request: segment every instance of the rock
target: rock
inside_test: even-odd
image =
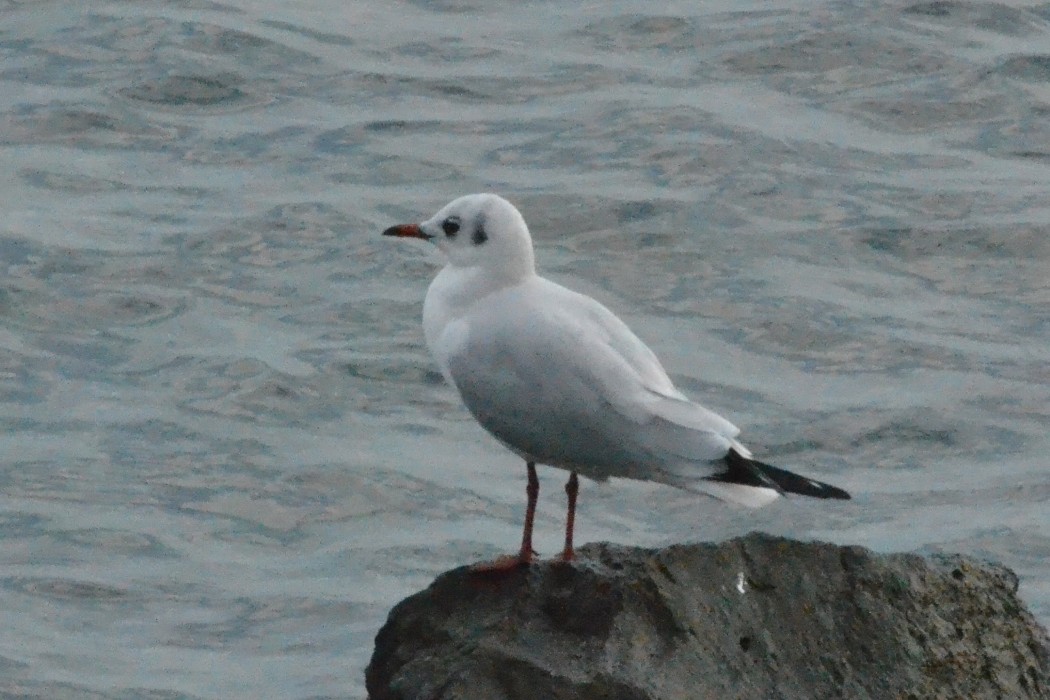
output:
[[[634,700],[713,697],[730,699],[897,698],[1050,698],[1050,640],[1017,597],[1018,578],[1004,567],[961,556],[925,557],[908,554],[877,554],[861,547],[791,541],[755,533],[720,544],[681,545],[655,550],[598,543],[581,547],[574,563],[544,562],[495,577],[460,568],[439,576],[428,589],[397,604],[378,636],[366,677],[370,699],[485,700],[515,699]]]

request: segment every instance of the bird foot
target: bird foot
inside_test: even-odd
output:
[[[531,551],[526,552],[520,552],[515,555],[505,555],[490,561],[477,563],[470,567],[471,573],[492,574],[509,573],[519,568],[526,567],[532,562],[535,553]]]

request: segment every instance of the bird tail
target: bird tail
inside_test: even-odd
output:
[[[850,494],[844,490],[744,456],[735,449],[730,449],[724,460],[726,470],[704,478],[698,489],[722,499],[752,507],[765,505],[784,493],[789,493],[824,499],[851,499]]]

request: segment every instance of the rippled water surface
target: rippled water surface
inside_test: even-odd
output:
[[[493,189],[517,202],[532,228],[543,270],[615,308],[656,349],[682,388],[739,424],[755,452],[853,491],[855,501],[832,504],[792,500],[749,513],[661,486],[628,482],[583,485],[577,538],[646,545],[733,536],[752,529],[891,550],[952,550],[999,559],[1021,574],[1021,594],[1044,623],[1050,622],[1050,125],[1050,4],[981,2],[667,3],[656,15],[650,3],[519,3],[503,10],[475,2],[0,2],[0,262],[0,693],[5,697],[360,698],[373,637],[391,605],[450,567],[515,548],[524,501],[524,467],[476,427],[426,356],[420,325],[421,299],[440,261],[423,246],[380,238],[387,224],[419,220],[458,194]],[[537,548],[557,552],[563,519],[562,472],[543,469]]]

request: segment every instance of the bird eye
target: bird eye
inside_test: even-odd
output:
[[[446,236],[451,237],[455,236],[460,228],[460,224],[457,218],[451,217],[445,220],[442,224],[442,229]]]

